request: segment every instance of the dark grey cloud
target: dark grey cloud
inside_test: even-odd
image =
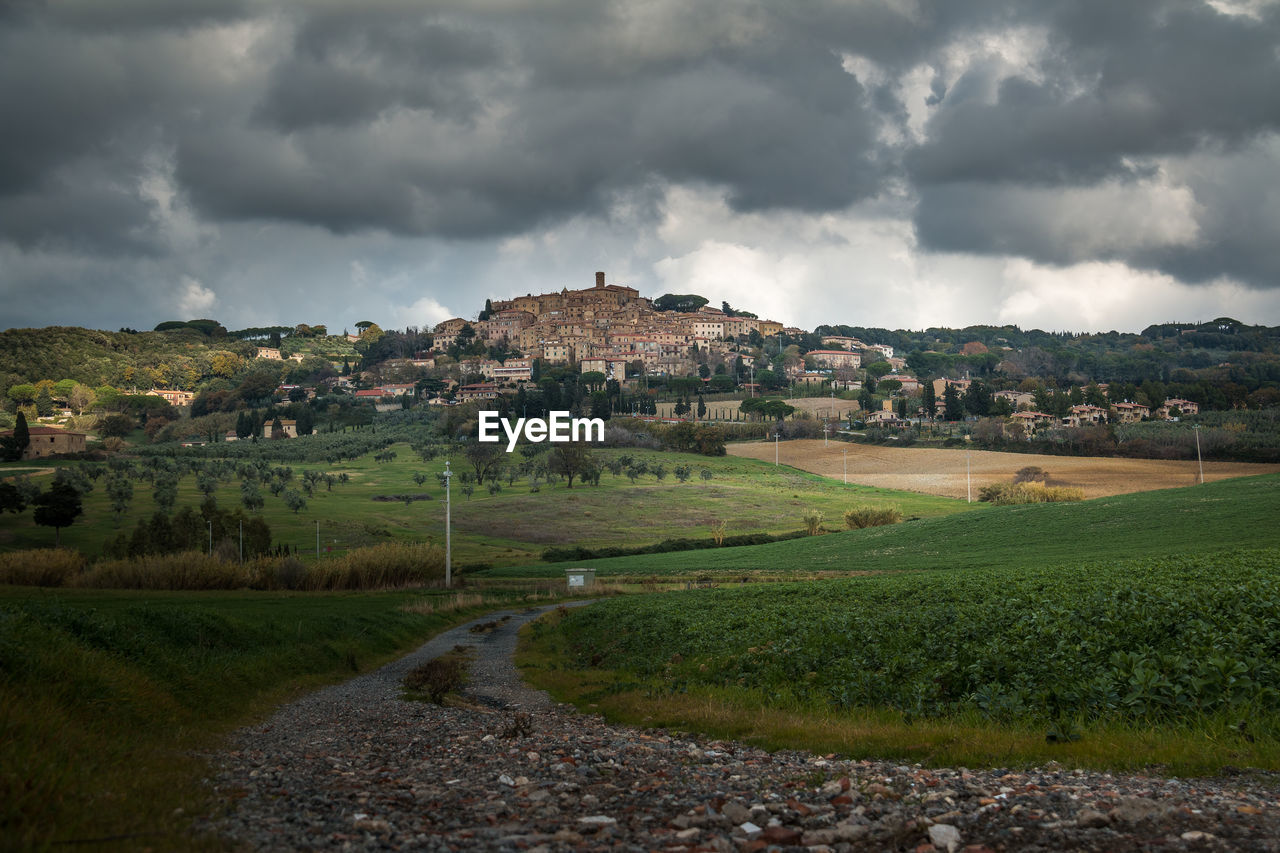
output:
[[[696,3],[547,0],[538,3],[392,0],[284,4],[255,0],[62,0],[0,4],[0,245],[28,284],[90,258],[111,266],[110,281],[151,274],[161,289],[190,278],[220,293],[232,287],[234,257],[254,228],[290,236],[279,252],[315,251],[297,235],[311,231],[352,251],[360,244],[421,259],[461,241],[483,255],[504,240],[588,220],[648,231],[660,227],[665,190],[688,186],[724,196],[730,214],[841,215],[856,207],[907,210],[919,251],[1021,257],[1053,266],[1103,259],[1166,272],[1190,283],[1228,276],[1258,288],[1280,284],[1280,262],[1267,224],[1275,222],[1273,175],[1280,164],[1280,5],[1263,3],[1253,15],[1225,15],[1201,0],[898,2],[711,0]]]
[[[1019,74],[1001,80],[994,102],[982,98],[972,80],[990,73],[989,62],[977,62],[941,100],[929,122],[927,141],[907,156],[912,177],[923,185],[951,181],[1000,181],[1074,184],[1125,173],[1131,159],[1186,153],[1211,140],[1237,144],[1280,128],[1280,10],[1270,6],[1262,20],[1221,14],[1199,0],[1134,0],[1122,3],[1094,0],[1058,4],[1041,20],[1024,20],[1047,28],[1049,49],[1042,81]]]

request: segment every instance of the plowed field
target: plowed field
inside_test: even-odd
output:
[[[778,443],[779,463],[840,480],[846,473],[843,451],[847,450],[847,482],[965,499],[967,494],[966,461],[968,461],[973,499],[977,499],[979,487],[993,483],[1011,481],[1016,471],[1027,466],[1038,466],[1049,473],[1050,484],[1083,488],[1086,498],[1193,485],[1199,480],[1197,462],[1089,457],[1052,456],[977,450],[873,446],[831,441],[825,448],[823,440],[797,440]],[[1280,472],[1280,465],[1225,462],[1204,462],[1204,480],[1210,481],[1243,476]],[[728,454],[772,462],[776,456],[773,441],[728,444]]]

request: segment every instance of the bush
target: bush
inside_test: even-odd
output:
[[[55,549],[33,549],[0,554],[0,584],[53,587],[62,586],[78,576],[84,569],[87,560],[77,550]]]
[[[1068,487],[1048,487],[1036,482],[1017,482],[1010,484],[998,483],[983,487],[979,492],[979,501],[1001,505],[1080,501],[1084,499],[1083,489]]]
[[[820,533],[822,522],[824,517],[821,511],[813,510],[804,515],[803,519],[806,531],[811,536]]]
[[[1038,466],[1025,466],[1016,472],[1013,479],[1013,483],[1036,482],[1047,484],[1050,473]]]
[[[844,519],[847,529],[858,529],[895,524],[902,521],[902,513],[897,507],[891,507],[859,506],[845,512]]]
[[[251,564],[228,562],[201,552],[178,552],[137,557],[130,559],[105,560],[98,563],[76,579],[74,585],[81,587],[127,589],[199,590],[230,590],[250,587],[255,573],[250,570]]]
[[[310,569],[304,585],[307,590],[346,590],[390,588],[420,585],[444,579],[444,550],[432,544],[384,543],[368,547],[352,550],[342,557],[321,562]]]
[[[428,661],[412,669],[405,677],[403,682],[406,689],[412,692],[423,694],[433,703],[440,705],[447,694],[460,690],[466,683],[467,669],[465,659],[460,655],[453,654]]]

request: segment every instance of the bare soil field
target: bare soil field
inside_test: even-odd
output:
[[[860,408],[857,401],[834,398],[829,397],[804,397],[790,398],[782,397],[783,401],[818,418],[845,417],[849,411],[856,411]],[[708,418],[719,419],[728,417],[729,413],[738,411],[741,402],[736,400],[707,401]],[[674,403],[658,403],[658,415],[662,417],[674,417]],[[696,407],[696,399],[692,403]]]
[[[825,448],[822,440],[780,441],[777,450],[780,464],[837,479],[844,477],[846,459],[842,451],[847,451],[847,482],[890,489],[898,489],[964,499],[967,494],[966,460],[968,460],[974,501],[983,485],[1011,481],[1016,471],[1027,466],[1037,466],[1048,472],[1051,485],[1080,487],[1088,498],[1192,485],[1199,481],[1197,462],[1093,457],[1054,456],[977,450],[874,446],[831,441]],[[1227,462],[1204,462],[1204,481],[1280,472],[1280,465]],[[729,443],[728,455],[773,462],[775,456],[774,442]]]

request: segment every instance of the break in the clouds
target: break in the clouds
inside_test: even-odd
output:
[[[424,325],[481,308],[485,297],[589,285],[597,268],[649,295],[693,291],[805,327],[825,322],[914,327],[990,322],[1071,330],[1125,328],[1224,315],[1280,324],[1280,4],[1263,0],[1161,0],[951,3],[946,0],[614,2],[591,0],[317,3],[18,0],[0,6],[0,285],[6,298],[3,325],[147,326],[162,320],[209,313],[231,326],[294,323]]]

